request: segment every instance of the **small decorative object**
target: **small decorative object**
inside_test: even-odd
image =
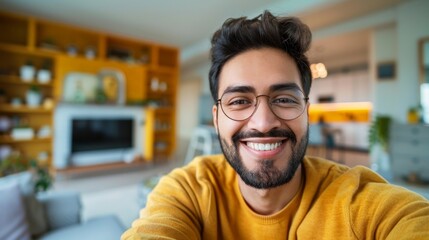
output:
[[[155,91],[154,92],[158,91],[159,87],[159,82],[158,78],[152,78],[150,88],[151,86],[151,91]]]
[[[161,92],[165,92],[167,90],[167,86],[166,82],[160,82],[159,85],[159,89]]]
[[[33,139],[34,135],[34,132],[32,128],[28,127],[17,127],[12,129],[11,136],[14,140],[24,140]]]
[[[39,151],[37,158],[38,162],[45,163],[47,162],[45,161],[47,161],[49,157],[49,153],[46,151],[41,151],[40,153]]]
[[[49,61],[47,60],[46,60],[43,65],[41,69],[37,71],[37,79],[38,83],[45,84],[49,83],[51,80],[52,75],[51,72],[51,65]]]
[[[20,98],[16,97],[11,100],[11,105],[14,107],[20,107],[22,104],[22,100]]]
[[[6,159],[7,158],[11,155],[12,151],[12,148],[8,145],[0,145],[0,160]]]
[[[43,107],[46,109],[52,109],[54,107],[54,103],[53,99],[49,98],[45,98],[43,102]]]
[[[140,58],[141,63],[146,64],[148,64],[150,61],[150,50],[148,48],[144,48],[142,51],[142,54]]]
[[[28,60],[25,64],[26,65],[21,66],[20,71],[20,77],[22,81],[27,82],[32,82],[34,78],[35,74],[35,67],[34,67],[32,62]]]
[[[419,121],[419,113],[417,108],[410,108],[408,111],[407,119],[409,124],[417,124]]]
[[[42,48],[46,50],[55,51],[59,51],[59,49],[57,45],[55,43],[53,39],[49,38],[42,41],[41,45],[41,49]]]
[[[78,52],[78,50],[76,46],[72,44],[70,44],[67,48],[67,54],[70,56],[76,56]]]
[[[38,130],[37,135],[38,138],[47,138],[51,136],[51,127],[49,125],[45,125],[43,126]]]
[[[95,58],[96,52],[94,48],[92,47],[88,47],[85,52],[85,55],[87,59],[93,59]]]
[[[35,86],[31,86],[28,90],[26,94],[26,98],[27,106],[32,107],[36,107],[40,106],[42,98],[39,87]]]
[[[8,132],[11,129],[12,123],[11,119],[7,116],[0,116],[0,134],[4,134]]]
[[[106,95],[102,87],[100,87],[96,89],[95,94],[96,97],[95,98],[96,103],[102,104],[106,102],[107,98],[106,99]]]

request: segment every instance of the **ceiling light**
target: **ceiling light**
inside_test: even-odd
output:
[[[311,64],[310,67],[312,74],[313,79],[320,78],[326,78],[328,74],[325,65],[322,63],[319,63],[315,64]]]

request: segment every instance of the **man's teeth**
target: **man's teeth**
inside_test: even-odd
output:
[[[273,150],[277,148],[281,145],[281,142],[273,143],[261,143],[247,142],[247,146],[255,150],[260,151],[268,151]]]

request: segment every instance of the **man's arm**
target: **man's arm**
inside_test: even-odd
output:
[[[352,216],[352,222],[354,222],[358,235],[368,238],[374,237],[376,239],[428,239],[429,233],[429,202],[421,196],[400,187],[390,185],[382,189],[378,188],[374,188],[366,187],[371,190],[364,191],[367,193],[362,195],[360,201],[357,201],[360,206],[354,205]]]
[[[141,239],[200,239],[201,231],[200,213],[194,187],[185,177],[179,174],[171,174],[174,176],[164,176],[149,196],[147,205],[140,213],[140,218],[133,222],[132,227],[125,232],[121,238],[122,240]]]

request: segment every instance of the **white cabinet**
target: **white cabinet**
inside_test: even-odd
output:
[[[406,177],[414,174],[422,180],[429,181],[429,125],[413,125],[392,123],[390,130],[389,150],[391,159],[393,174],[397,177]]]

